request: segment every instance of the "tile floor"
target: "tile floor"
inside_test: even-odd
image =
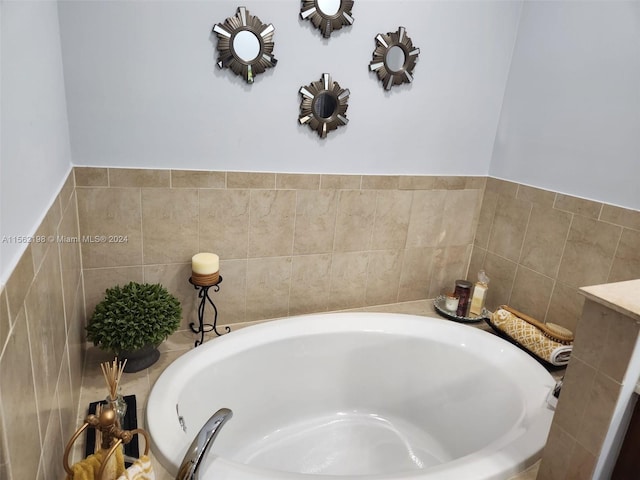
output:
[[[146,399],[154,382],[169,364],[184,353],[192,348],[196,336],[189,331],[179,331],[160,346],[161,356],[158,362],[149,368],[139,372],[123,375],[120,386],[121,393],[126,396],[135,394],[137,403],[137,415],[139,426],[144,427]],[[106,387],[100,368],[100,363],[113,360],[111,355],[92,346],[87,350],[80,401],[81,406],[103,399],[106,395]],[[429,300],[416,301],[357,309],[355,311],[369,311],[403,313],[438,317],[433,308],[433,301]],[[173,480],[173,478],[153,456],[153,448],[151,448],[151,456],[157,480]],[[539,461],[525,471],[515,476],[510,480],[535,480],[539,466]],[[72,458],[76,461],[83,457],[84,445],[82,440],[78,440],[75,445]],[[468,325],[491,332],[485,322]],[[245,323],[231,325],[233,330],[251,325],[253,323]],[[78,425],[82,425],[86,412],[81,411],[77,420]],[[564,374],[562,370],[551,373],[557,378]]]

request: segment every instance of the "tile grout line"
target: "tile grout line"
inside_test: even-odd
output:
[[[518,274],[520,267],[526,268],[521,263],[524,246],[527,234],[529,229],[533,207],[533,202],[529,202],[529,210],[525,230],[523,235],[519,253],[518,258],[515,262],[516,264],[516,268],[513,280],[511,284],[509,296],[508,304],[511,304],[512,297]],[[518,184],[518,188],[516,192],[516,197],[520,187]]]
[[[142,271],[142,279],[144,283],[147,271],[146,266],[144,260],[144,224],[143,201],[143,197],[142,188],[139,188],[139,200],[140,222],[140,235],[141,240],[140,245],[140,252],[141,256],[140,259]]]
[[[621,243],[623,234],[624,234],[625,227],[620,227],[620,233],[618,237],[618,239],[616,243],[616,246],[613,252],[613,256],[610,263],[607,275],[607,282],[610,282],[611,276],[617,253]]]
[[[296,235],[296,226],[298,211],[298,190],[294,188],[294,206],[293,223],[291,245],[290,253],[289,258],[291,259],[289,269],[289,280],[287,304],[287,315],[290,315],[291,307],[291,295],[293,280],[293,273],[295,237]]]
[[[562,283],[558,278],[559,273],[562,262],[567,246],[568,241],[573,223],[575,216],[573,213],[569,213],[571,217],[563,245],[562,251],[558,265],[553,281],[553,285],[551,293],[551,297],[548,304],[547,308],[545,312],[545,316],[544,321],[547,322],[548,315],[551,308],[552,299],[557,287],[558,283]]]

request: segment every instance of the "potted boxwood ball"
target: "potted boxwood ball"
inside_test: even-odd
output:
[[[144,369],[155,363],[160,355],[157,348],[167,337],[178,329],[181,319],[182,309],[179,301],[160,284],[154,284],[130,282],[123,287],[117,286],[106,290],[104,299],[97,305],[86,329],[88,339],[99,348],[113,352],[121,359],[127,359],[124,372],[136,372]]]

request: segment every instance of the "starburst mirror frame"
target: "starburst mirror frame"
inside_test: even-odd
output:
[[[369,65],[370,71],[375,72],[386,90],[390,90],[395,85],[400,85],[403,83],[409,83],[413,81],[413,71],[417,62],[420,49],[414,46],[411,39],[407,36],[405,28],[400,26],[397,32],[389,32],[386,34],[379,34],[375,37],[376,43],[376,47],[373,53],[373,58]]]
[[[344,26],[349,26],[353,24],[354,20],[351,11],[354,4],[354,0],[340,0],[340,6],[336,9],[335,13],[328,9],[325,2],[330,0],[302,0],[302,4],[300,12],[300,17],[304,20],[309,19],[315,27],[321,30],[323,37],[329,38],[333,31],[341,29]]]
[[[229,17],[222,23],[216,24],[212,30],[218,37],[217,49],[219,53],[217,64],[220,69],[229,68],[237,75],[241,76],[247,83],[252,84],[256,75],[262,73],[268,68],[275,67],[277,60],[273,55],[274,42],[273,37],[275,29],[272,24],[267,25],[262,23],[258,17],[251,15],[245,7],[238,7],[237,12],[233,17]]]
[[[301,87],[299,91],[302,97],[300,105],[300,111],[299,122],[301,125],[306,124],[322,138],[326,138],[327,133],[340,127],[347,124],[346,111],[348,107],[348,101],[350,93],[348,89],[341,88],[339,84],[331,80],[331,76],[327,73],[323,73],[320,81],[316,81],[306,86]]]

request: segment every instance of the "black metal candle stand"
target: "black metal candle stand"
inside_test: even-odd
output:
[[[195,341],[194,347],[201,345],[204,341],[204,334],[212,331],[216,333],[216,335],[221,336],[216,327],[218,314],[217,308],[209,295],[209,290],[213,289],[214,292],[218,292],[220,288],[220,283],[224,280],[220,275],[218,280],[215,284],[209,285],[199,285],[193,282],[193,278],[189,278],[189,281],[198,292],[198,297],[200,301],[198,309],[198,323],[197,328],[195,322],[191,322],[189,326],[192,332],[200,335],[200,339]],[[204,323],[204,314],[207,301],[213,307],[214,313],[213,323]],[[229,326],[225,326],[225,333],[229,333],[231,330]]]

